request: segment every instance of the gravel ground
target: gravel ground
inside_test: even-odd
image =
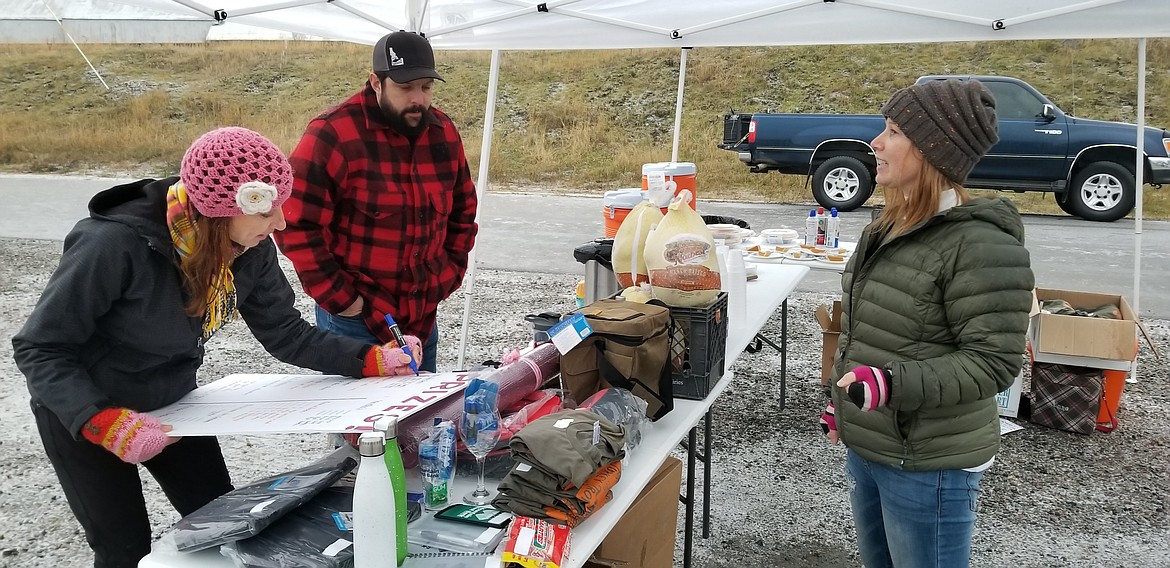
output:
[[[1112,433],[1081,436],[1023,423],[1024,430],[1007,435],[995,465],[985,477],[973,549],[973,565],[1017,568],[1065,566],[1170,567],[1170,532],[1167,528],[1170,485],[1170,393],[1164,384],[1168,366],[1144,346],[1139,361],[1143,379],[1127,386],[1119,413],[1122,427]],[[715,406],[711,538],[695,540],[695,566],[755,566],[833,567],[858,565],[843,471],[844,448],[827,445],[815,423],[823,405],[819,392],[820,334],[811,314],[816,305],[830,298],[828,294],[798,293],[791,297],[787,400],[779,400],[779,355],[768,351],[740,358],[735,381]],[[0,390],[0,567],[82,567],[93,562],[83,535],[67,507],[35,430],[22,377],[12,361],[10,339],[26,318],[58,260],[60,242],[0,239]],[[468,362],[497,359],[504,349],[524,343],[529,336],[522,315],[547,310],[568,311],[576,275],[523,273],[482,270],[478,273],[468,345]],[[236,484],[289,469],[318,457],[327,449],[323,436],[237,436],[220,438]],[[263,352],[244,326],[234,323],[211,341],[201,382],[238,372],[296,372]],[[440,308],[440,369],[455,369],[464,297],[462,291]],[[178,518],[148,476],[148,503],[156,536]],[[1146,321],[1160,351],[1170,337],[1170,327],[1165,320]],[[774,317],[763,332],[778,337],[779,317]],[[681,565],[681,519],[676,547],[676,565]],[[308,301],[300,295],[301,312],[311,314]]]

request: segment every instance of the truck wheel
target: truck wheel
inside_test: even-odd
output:
[[[1077,216],[1077,213],[1071,210],[1070,203],[1072,198],[1071,194],[1073,193],[1071,189],[1068,189],[1065,194],[1054,194],[1054,199],[1059,208],[1068,215]]]
[[[849,156],[836,156],[825,161],[815,170],[813,178],[813,195],[818,204],[827,209],[834,207],[841,212],[855,211],[866,202],[872,193],[874,188],[872,177],[868,169],[861,161]]]
[[[1067,198],[1068,211],[1086,220],[1111,222],[1124,217],[1134,208],[1136,191],[1134,175],[1124,167],[1114,162],[1102,161],[1089,164],[1077,173],[1069,190],[1071,194]]]

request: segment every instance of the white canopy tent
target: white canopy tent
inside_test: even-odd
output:
[[[233,22],[371,45],[388,31],[403,29],[424,32],[436,49],[493,50],[478,187],[482,198],[487,178],[500,50],[680,48],[682,53],[672,158],[676,160],[687,47],[852,44],[1065,39],[1170,37],[1170,0],[876,0],[552,0],[543,2],[535,0],[117,0],[126,3],[189,17],[198,16],[219,22]],[[1138,153],[1135,239],[1134,308],[1139,310],[1142,218],[1143,140],[1139,135],[1136,141]],[[1142,128],[1145,120],[1145,40],[1139,41],[1136,123]],[[473,250],[458,363],[463,366],[475,266]]]
[[[149,8],[314,35],[334,39],[372,44],[389,30],[406,29],[425,32],[437,49],[508,50],[578,49],[893,43],[997,40],[1162,37],[1170,35],[1170,5],[1164,0],[925,0],[641,0],[317,0],[119,0]]]

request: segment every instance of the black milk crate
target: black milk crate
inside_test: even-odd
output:
[[[670,341],[673,395],[678,398],[700,400],[706,397],[715,383],[722,377],[725,367],[725,349],[728,327],[728,300],[726,292],[722,292],[711,305],[701,308],[669,307],[673,322]]]

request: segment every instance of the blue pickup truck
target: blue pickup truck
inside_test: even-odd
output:
[[[1052,192],[1060,209],[1072,215],[1095,221],[1113,221],[1129,214],[1135,206],[1136,125],[1083,119],[1064,113],[1044,95],[1022,80],[999,76],[959,76],[960,79],[979,79],[996,97],[1000,140],[975,166],[965,187],[1024,192]],[[746,114],[734,112],[724,116],[724,136],[720,148],[732,151],[754,172],[776,172],[811,177],[813,198],[822,206],[847,212],[859,208],[874,191],[875,158],[869,143],[885,126],[881,115],[813,114]],[[1144,134],[1144,181],[1157,187],[1170,182],[1170,136],[1164,129],[1146,128]],[[917,82],[943,79],[954,76],[923,76]]]

